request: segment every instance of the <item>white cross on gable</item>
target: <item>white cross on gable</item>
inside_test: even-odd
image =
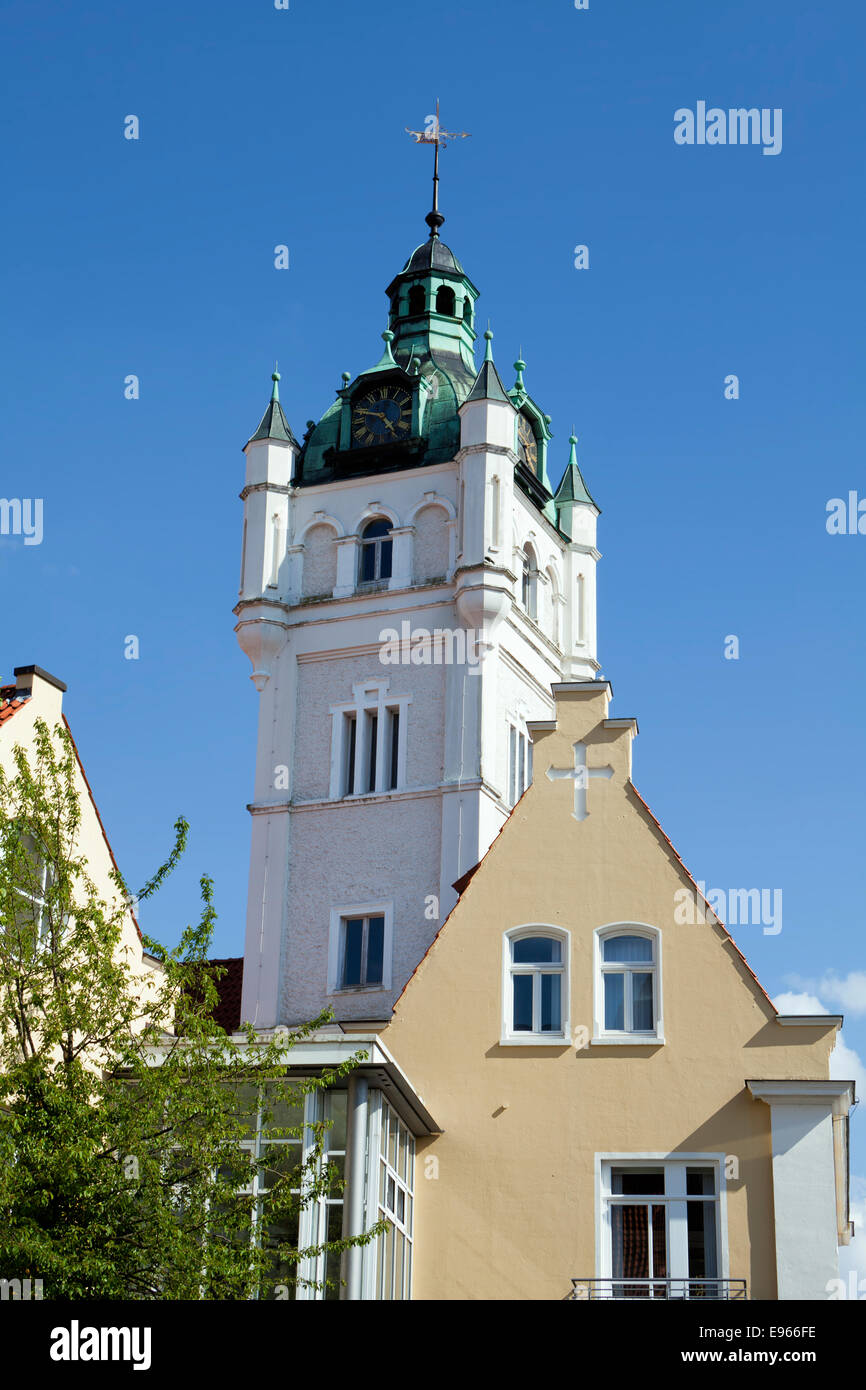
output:
[[[614,769],[609,765],[597,768],[588,768],[586,758],[586,744],[577,741],[573,746],[574,754],[574,767],[567,769],[548,768],[547,776],[551,781],[565,778],[574,780],[574,808],[572,814],[577,821],[584,821],[589,814],[587,807],[587,795],[588,779],[593,778],[611,779]]]

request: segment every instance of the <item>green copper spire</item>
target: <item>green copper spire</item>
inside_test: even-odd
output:
[[[565,471],[554,498],[557,514],[568,504],[579,503],[591,505],[600,515],[600,510],[588,490],[582,476],[577,459],[577,436],[573,433],[570,437],[570,455]]]
[[[275,368],[272,377],[273,386],[269,404],[256,431],[248,442],[270,439],[292,444],[295,448],[299,447],[286,418],[279,399],[279,382],[281,378],[275,363]]]
[[[391,344],[394,339],[395,335],[390,329],[386,329],[381,335],[385,345],[383,353],[379,361],[372,368],[368,369],[368,374],[375,372],[395,369],[398,365],[393,355]]]
[[[509,398],[502,383],[494,363],[492,349],[493,332],[488,328],[484,334],[486,342],[484,360],[471,390],[466,401],[489,399],[509,404]]]

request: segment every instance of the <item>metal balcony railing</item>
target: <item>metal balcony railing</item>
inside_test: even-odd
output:
[[[672,1301],[688,1300],[719,1301],[746,1300],[746,1279],[693,1278],[599,1279],[573,1278],[571,1300],[576,1301],[614,1300],[619,1301],[643,1301],[649,1299]]]

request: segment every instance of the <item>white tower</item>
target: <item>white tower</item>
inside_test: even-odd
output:
[[[246,447],[243,556],[236,633],[252,663],[259,708],[242,1017],[260,1027],[307,1021],[328,1005],[345,1026],[386,1021],[396,998],[456,899],[453,884],[479,861],[532,776],[527,721],[553,716],[552,682],[596,679],[595,581],[597,508],[582,482],[574,448],[555,499],[548,483],[549,421],[525,390],[521,360],[514,388],[506,393],[493,362],[490,332],[480,372],[473,359],[476,289],[437,232],[442,219],[434,212],[430,234],[389,287],[389,327],[381,360],[353,380],[345,373],[336,401],[298,446],[279,403],[277,384],[261,425]]]

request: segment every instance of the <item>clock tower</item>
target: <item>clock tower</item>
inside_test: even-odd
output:
[[[477,288],[439,234],[443,220],[437,206],[427,217],[429,233],[387,287],[388,323],[379,360],[354,378],[346,372],[332,404],[298,441],[283,410],[276,371],[271,400],[245,451],[243,551],[236,634],[252,664],[259,705],[242,1017],[260,1028],[307,1021],[329,1005],[344,1029],[381,1025],[456,899],[454,884],[481,859],[531,778],[532,746],[526,723],[553,717],[552,683],[596,679],[595,583],[597,506],[583,483],[574,438],[559,490],[550,488],[551,422],[528,392],[520,358],[513,387],[505,389],[494,361],[489,329],[480,368],[475,359]]]

